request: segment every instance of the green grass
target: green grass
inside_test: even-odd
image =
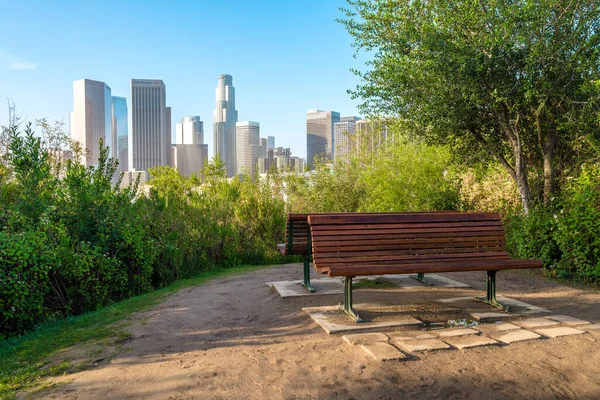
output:
[[[363,279],[358,281],[353,284],[353,287],[357,289],[376,288],[394,288],[398,286],[384,278],[379,277],[372,280],[368,279]]]
[[[0,399],[12,399],[16,397],[16,391],[32,387],[43,377],[63,374],[70,371],[66,362],[51,368],[43,368],[48,361],[48,357],[60,350],[86,341],[129,336],[123,325],[115,328],[114,324],[126,318],[134,312],[146,310],[163,301],[166,297],[179,290],[186,287],[199,285],[207,281],[220,277],[241,274],[263,268],[265,266],[243,266],[229,269],[217,269],[203,273],[194,278],[178,281],[165,288],[125,300],[108,307],[76,317],[70,317],[43,325],[34,331],[25,335],[0,342]]]

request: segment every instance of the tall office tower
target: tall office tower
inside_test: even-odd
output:
[[[165,141],[167,148],[167,165],[171,166],[172,167],[174,166],[171,149],[172,141],[172,126],[171,111],[171,107],[166,107],[167,130],[165,137]]]
[[[208,144],[172,144],[171,154],[172,166],[175,167],[182,176],[187,177],[193,174],[201,174],[205,164],[208,160]]]
[[[258,160],[262,155],[263,148],[260,142],[260,126],[258,122],[250,121],[236,122],[236,157],[237,173],[240,174],[243,168],[247,169],[252,177],[254,177]]]
[[[128,146],[129,160],[129,168],[141,171],[146,171],[150,168],[160,166],[169,165],[171,146],[170,110],[166,105],[166,88],[163,80],[131,79],[131,129]]]
[[[351,117],[341,117],[340,122],[334,123],[334,141],[335,145],[334,150],[334,160],[338,157],[345,157],[349,155],[353,146],[354,140],[353,136],[356,129],[356,122],[361,119],[358,117],[353,116]]]
[[[268,136],[267,139],[267,149],[274,149],[275,147],[275,137],[271,136]]]
[[[200,116],[188,116],[182,118],[180,122],[176,123],[176,138],[175,142],[178,144],[204,144],[204,138],[203,123],[200,119]]]
[[[113,157],[117,159],[119,163],[119,171],[129,171],[128,158],[128,117],[127,100],[123,97],[112,96],[112,133],[113,137],[112,144],[114,150]]]
[[[100,152],[99,142],[101,138],[106,146],[112,147],[112,104],[111,89],[103,82],[86,79],[82,79],[73,82],[73,111],[71,131],[72,139],[78,141],[87,152],[87,156],[82,156],[81,162],[87,165],[97,165]],[[112,148],[109,150],[109,156],[113,157]]]
[[[267,148],[268,142],[267,138],[259,138],[259,144],[260,144],[262,148],[262,152],[261,157],[266,157],[268,146]]]
[[[309,110],[307,113],[307,152],[308,164],[311,169],[314,169],[314,159],[316,155],[333,161],[333,151],[335,147],[334,138],[334,132],[333,125],[341,120],[339,112],[316,110]]]
[[[238,115],[235,105],[235,90],[232,84],[232,76],[227,74],[223,74],[218,77],[218,85],[216,89],[216,108],[213,113],[213,120],[214,152],[215,156],[219,154],[227,170],[227,176],[231,177],[235,175],[237,171],[236,164],[236,126]]]

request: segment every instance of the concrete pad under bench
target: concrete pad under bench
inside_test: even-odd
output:
[[[392,341],[400,347],[409,352],[431,351],[436,350],[450,349],[452,347],[438,339],[429,338],[425,339],[407,339],[395,337],[392,337]]]
[[[361,323],[352,322],[348,316],[337,306],[326,306],[324,307],[314,307],[302,308],[307,314],[329,334],[350,331],[355,331],[379,328],[384,328],[414,325],[422,325],[423,323],[417,319],[412,317],[406,316],[399,317],[395,320],[376,322],[359,322]],[[361,308],[368,312],[370,306],[378,308],[382,307],[368,304],[357,304],[354,309]],[[331,320],[332,315],[341,316],[343,320],[348,322],[340,323],[336,323]]]
[[[380,342],[374,342],[376,343],[364,344],[361,346],[363,350],[367,352],[370,356],[379,361],[403,360],[407,357],[401,352],[393,346],[389,344]]]
[[[551,326],[555,326],[559,325],[559,322],[539,317],[541,318],[531,318],[522,320],[514,321],[513,322],[518,325],[524,328],[529,329],[534,328]]]
[[[498,345],[497,341],[491,338],[485,336],[477,335],[467,335],[469,336],[454,337],[444,338],[443,341],[461,350],[462,349],[483,346],[494,345]]]
[[[342,337],[348,343],[352,345],[359,345],[377,342],[388,342],[389,338],[385,334],[381,333],[363,333],[357,334],[346,335]]]
[[[395,284],[404,289],[421,289],[430,287],[447,288],[469,288],[470,285],[436,274],[425,274],[425,279],[432,283],[432,286],[427,285],[416,280],[410,277],[415,274],[405,275],[401,275],[391,274],[387,275],[364,277],[357,277],[357,280],[364,279],[370,279],[383,278]]]
[[[267,282],[266,285],[275,288],[282,298],[302,296],[309,296],[333,294],[339,294],[343,293],[343,283],[341,278],[325,278],[321,279],[317,279],[311,280],[311,284],[316,291],[314,292],[309,292],[298,280],[288,281]]]
[[[508,306],[513,307],[519,307],[523,309],[521,310],[510,314],[506,313],[500,313],[496,311],[496,313],[501,314],[503,316],[526,315],[540,313],[550,313],[550,311],[540,307],[536,306],[514,299],[502,296],[497,296],[497,300],[502,303]],[[472,296],[462,296],[464,297],[459,297],[436,300],[439,302],[447,304],[471,300],[476,302]]]
[[[591,322],[579,319],[566,315],[554,315],[552,316],[544,317],[552,320],[557,321],[564,325],[571,326],[589,325],[590,323]]]
[[[515,342],[528,340],[539,339],[541,338],[541,336],[533,332],[523,329],[517,329],[519,330],[514,330],[489,334],[490,337],[498,341],[508,344]]]
[[[475,329],[485,334],[489,334],[508,331],[521,329],[522,328],[511,323],[505,322],[500,323],[490,324],[483,324],[472,327]]]
[[[575,335],[587,333],[585,331],[569,327],[552,327],[550,328],[544,328],[536,329],[536,332],[548,337],[553,338],[571,335]]]
[[[478,331],[470,328],[447,328],[449,329],[444,329],[433,331],[436,335],[442,338],[454,337],[470,335],[478,335],[479,333]]]

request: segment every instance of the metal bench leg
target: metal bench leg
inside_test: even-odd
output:
[[[302,282],[300,283],[310,292],[315,292],[315,289],[311,286],[310,281],[310,260],[308,256],[304,256],[304,278]]]
[[[507,312],[512,312],[511,308],[497,301],[496,296],[496,275],[497,271],[487,271],[487,293],[486,297],[475,297],[475,300],[491,305],[495,307],[503,310]]]
[[[433,286],[433,283],[425,278],[425,274],[423,273],[419,273],[415,276],[416,275],[410,275],[410,277],[423,283],[429,286]]]
[[[344,277],[344,305],[339,307],[347,314],[356,322],[363,322],[363,320],[357,315],[353,309],[352,298],[352,281],[353,277]]]

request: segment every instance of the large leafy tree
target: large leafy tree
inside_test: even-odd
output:
[[[597,108],[600,85],[600,3],[585,0],[349,0],[350,5],[342,22],[353,37],[358,50],[373,51],[365,72],[355,71],[363,80],[352,95],[363,100],[363,111],[371,114],[397,117],[408,122],[418,134],[438,143],[450,143],[463,156],[483,160],[497,159],[517,183],[523,208],[527,214],[534,200],[548,202],[556,191],[558,179],[564,170],[577,164],[575,145],[580,137],[598,136]]]

